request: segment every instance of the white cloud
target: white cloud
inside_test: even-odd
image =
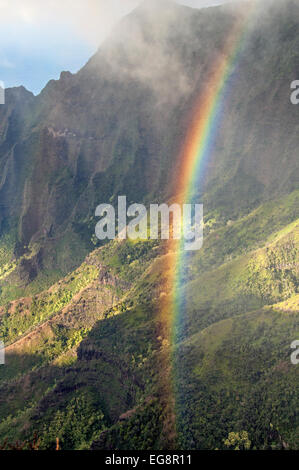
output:
[[[8,69],[11,69],[15,67],[15,64],[10,61],[4,56],[0,55],[0,67]]]
[[[0,12],[1,22],[6,25],[10,24],[16,27],[18,24],[22,29],[22,26],[31,25],[38,28],[43,24],[50,25],[63,25],[73,28],[75,33],[87,40],[94,45],[98,45],[101,40],[107,35],[116,22],[138,4],[140,0],[42,0],[0,0]]]
[[[97,46],[108,35],[112,28],[120,19],[124,15],[128,13],[142,1],[140,0],[34,0],[0,0],[0,17],[3,24],[21,28],[29,25],[37,29],[44,25],[48,27],[51,25],[60,27],[64,25],[69,28],[73,29],[74,33],[88,41],[92,45]],[[200,7],[220,3],[226,0],[177,0],[177,3],[181,3],[195,7]]]

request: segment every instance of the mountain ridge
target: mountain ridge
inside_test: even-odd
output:
[[[76,261],[70,255],[65,267],[72,270],[92,248],[92,220],[96,204],[125,193],[132,202],[159,199],[163,202],[170,197],[174,183],[173,178],[180,148],[187,131],[190,105],[199,92],[206,78],[205,72],[213,55],[219,54],[223,37],[230,30],[233,19],[230,8],[226,6],[196,11],[187,8],[189,20],[176,19],[176,30],[166,22],[158,35],[159,39],[156,45],[149,39],[132,49],[118,51],[114,57],[122,57],[120,64],[111,63],[109,47],[103,46],[77,74],[62,73],[60,80],[50,82],[38,97],[32,98],[30,94],[24,109],[15,109],[12,118],[5,117],[6,127],[13,123],[14,129],[7,127],[0,144],[1,151],[7,155],[0,160],[2,176],[0,187],[2,231],[3,235],[9,236],[18,256],[37,242],[45,265],[52,271],[58,260],[53,261],[54,238],[64,238],[65,250],[68,244],[81,245]],[[274,27],[273,48],[268,45],[272,32],[268,27],[260,38],[256,37],[248,49],[232,103],[237,112],[231,114],[215,144],[216,152],[211,157],[206,185],[206,205],[218,205],[223,194],[230,195],[225,185],[236,187],[237,197],[232,197],[224,204],[247,205],[247,197],[255,204],[272,192],[288,191],[287,186],[294,187],[296,179],[295,133],[291,135],[286,144],[283,136],[296,127],[296,111],[289,108],[289,84],[283,77],[273,81],[276,47],[280,39]],[[295,50],[295,39],[292,34],[289,40],[281,44],[285,70],[292,67],[296,70],[297,59],[291,63],[289,49]],[[281,149],[270,149],[263,149],[263,142],[269,141],[268,135],[280,135]],[[264,73],[274,82],[272,91],[267,97]],[[290,154],[284,157],[284,164],[291,169],[282,173],[279,154],[286,153]],[[270,47],[267,72],[261,67],[266,67],[264,60],[265,46]],[[248,85],[254,74],[259,83],[256,87],[257,93]],[[140,29],[134,13],[123,21],[134,21],[139,35]],[[159,67],[153,68],[150,58],[157,54]],[[280,114],[286,116],[285,128],[281,129]],[[284,24],[287,31],[290,15],[287,10]],[[224,139],[229,135],[231,143],[228,149]],[[265,124],[257,128],[254,124],[258,119]],[[261,98],[266,100],[263,108],[258,108]],[[203,47],[200,37],[205,38],[207,47]],[[236,152],[243,139],[248,141]],[[14,178],[17,173],[21,174],[17,184]],[[178,83],[176,76],[184,77]],[[61,273],[67,273],[61,264]],[[256,62],[255,70],[249,65]],[[255,143],[250,141],[254,133]],[[222,30],[218,27],[221,18]],[[292,13],[294,21],[296,9]]]

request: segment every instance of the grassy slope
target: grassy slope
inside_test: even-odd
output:
[[[2,309],[2,332],[10,345],[7,350],[7,365],[1,369],[0,436],[10,440],[31,438],[34,432],[39,433],[42,448],[55,447],[55,438],[60,437],[62,448],[89,448],[92,442],[95,448],[168,448],[175,445],[171,428],[170,390],[167,386],[170,352],[166,327],[159,313],[161,305],[160,296],[168,284],[161,248],[157,243],[112,243],[92,253],[81,267],[48,290],[34,297],[13,302]],[[220,448],[229,431],[247,430],[254,447],[280,446],[283,439],[291,448],[298,448],[296,437],[297,422],[295,416],[296,405],[295,382],[298,378],[298,371],[290,362],[290,344],[298,335],[298,222],[296,218],[296,193],[277,203],[267,203],[242,219],[212,227],[207,221],[205,248],[195,255],[186,274],[186,319],[174,357],[177,392],[177,445],[188,448]],[[241,240],[235,247],[235,239]]]
[[[271,235],[271,241],[267,241],[264,247],[247,253],[199,276],[184,287],[183,294],[187,300],[187,315],[185,319],[186,328],[184,335],[193,333],[196,328],[201,329],[224,318],[248,311],[286,299],[296,294],[298,287],[298,257],[299,227],[297,221],[287,226],[284,230]]]
[[[231,431],[247,430],[255,448],[280,448],[283,441],[289,448],[298,448],[298,437],[299,425],[296,413],[298,402],[298,370],[290,361],[290,343],[299,336],[299,299],[298,295],[288,301],[218,322],[196,334],[181,344],[176,357],[178,368],[178,405],[180,417],[179,426],[179,433],[181,445],[186,448],[224,448],[223,441]]]
[[[140,360],[132,329],[136,319],[145,322],[144,308],[140,307],[134,310],[130,296],[123,296],[124,292],[129,292],[136,278],[140,278],[159,250],[155,243],[111,244],[92,253],[81,267],[48,290],[32,298],[26,298],[10,303],[1,313],[1,327],[6,339],[6,364],[1,371],[0,432],[2,437],[8,437],[10,441],[27,435],[25,428],[29,425],[29,437],[36,427],[42,436],[44,424],[53,420],[53,434],[59,415],[59,407],[65,408],[70,415],[80,406],[82,420],[87,420],[86,433],[80,434],[81,442],[72,435],[75,431],[68,428],[61,440],[65,447],[81,447],[86,440],[90,445],[93,435],[88,433],[94,408],[104,408],[105,427],[122,412],[126,412],[132,401],[131,394],[136,395],[136,378],[131,377],[126,363],[128,353],[122,349],[124,342],[121,338],[122,326],[124,336],[132,335],[133,343],[130,348],[129,362],[133,360],[131,356],[136,355],[136,361]],[[105,324],[104,329],[112,328],[117,346],[110,341],[104,349],[105,353],[93,359],[90,347],[86,345],[87,353],[77,349],[86,336],[91,342],[92,334],[91,330],[96,322]],[[51,433],[48,429],[43,440],[44,445],[51,443]],[[140,346],[142,350],[150,348],[149,342],[142,337]],[[55,395],[60,387],[63,389],[57,406]],[[54,399],[53,407],[47,412],[45,403]],[[121,354],[116,349],[125,354],[125,362],[122,370]],[[103,396],[99,399],[97,390],[100,382]],[[87,367],[83,358],[87,355],[91,360]],[[117,318],[122,313],[125,320],[123,325]],[[94,424],[97,434],[100,428],[97,420]],[[94,387],[88,385],[89,380],[95,383]],[[77,429],[82,432],[82,422]],[[131,309],[133,314],[124,313]],[[77,389],[80,396],[77,400]],[[67,441],[65,434],[70,435]],[[83,386],[82,397],[80,390]],[[104,404],[108,397],[108,403]]]

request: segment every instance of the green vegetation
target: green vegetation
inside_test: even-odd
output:
[[[59,439],[59,444],[61,448],[65,450],[78,449],[88,449],[93,441],[101,430],[106,428],[105,424],[104,415],[98,407],[96,403],[89,402],[83,393],[74,396],[66,405],[63,409],[56,411],[51,420],[50,426],[45,425],[40,433],[40,450],[47,449],[55,450],[56,446],[56,440]]]
[[[282,447],[284,441],[289,448],[297,448],[299,424],[296,417],[297,389],[298,372],[290,361],[290,344],[299,334],[299,312],[297,295],[297,310],[290,313],[283,311],[285,304],[280,305],[281,311],[268,307],[261,310],[216,323],[185,341],[177,349],[176,363],[179,371],[179,377],[177,385],[179,398],[178,402],[180,411],[179,434],[183,448],[223,448],[224,439],[232,430],[247,429],[252,448],[263,449]]]
[[[248,437],[248,433],[246,431],[242,431],[239,433],[235,433],[233,432],[229,433],[228,437],[224,442],[225,446],[231,449],[236,450],[249,450],[251,445],[251,443]]]
[[[277,231],[269,234],[249,251],[234,251],[230,261],[208,264],[207,252],[196,253],[190,259],[183,292],[186,298],[184,320],[177,332],[178,341],[172,360],[175,396],[176,438],[171,430],[171,410],[164,406],[172,401],[166,371],[170,364],[168,333],[159,311],[167,283],[163,246],[156,242],[112,242],[92,252],[82,266],[45,292],[7,305],[2,314],[1,331],[12,343],[7,352],[7,363],[1,377],[0,392],[13,397],[9,407],[0,404],[0,439],[32,441],[35,432],[39,436],[41,448],[55,448],[57,437],[62,448],[158,449],[163,448],[247,448],[256,449],[297,448],[298,423],[296,417],[296,368],[290,364],[290,343],[299,336],[298,277],[298,223],[286,217],[284,226],[276,225]],[[251,214],[234,222],[234,231],[239,227],[240,234],[251,232],[246,229],[256,210]],[[216,233],[223,239],[223,226],[207,235],[207,245]],[[278,215],[275,204],[266,208],[273,211],[273,221]],[[214,249],[214,257],[223,248],[219,242]],[[205,268],[199,266],[198,259],[205,259]],[[30,393],[30,402],[26,405],[26,395]],[[266,209],[261,206],[258,210],[263,214]],[[11,422],[15,430],[11,434]]]
[[[156,400],[152,400],[144,405],[143,405],[132,411],[132,415],[128,414],[129,416],[99,435],[93,445],[93,449],[98,450],[112,449],[119,450],[159,450],[163,444],[163,435],[162,431],[163,425],[163,415],[164,411],[161,405]]]
[[[73,275],[71,275],[64,280],[63,285],[57,284],[47,291],[30,299],[28,308],[22,300],[15,305],[7,305],[1,320],[0,335],[5,343],[9,344],[43,322],[47,320],[60,311],[71,302],[72,298],[94,280],[98,275],[98,269],[93,266],[84,265]]]

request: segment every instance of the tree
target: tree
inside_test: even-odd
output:
[[[249,439],[248,432],[246,431],[236,432],[230,432],[227,439],[224,440],[224,444],[229,448],[233,448],[235,450],[249,450],[251,445],[251,441]]]

